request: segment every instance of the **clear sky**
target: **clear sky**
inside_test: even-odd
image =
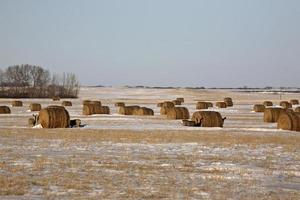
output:
[[[0,67],[4,68],[10,65],[19,64],[33,64],[42,66],[53,72],[72,72],[76,74],[83,85],[138,85],[161,86],[203,86],[207,87],[270,86],[300,86],[300,0],[295,0],[0,0]]]

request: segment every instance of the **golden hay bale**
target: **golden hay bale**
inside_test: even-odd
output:
[[[157,107],[162,107],[163,106],[163,102],[161,102],[157,104]]]
[[[291,108],[292,108],[292,104],[291,104],[287,101],[281,101],[280,103],[280,107],[281,106],[286,109]]]
[[[60,101],[60,97],[53,97],[52,100],[55,101]]]
[[[274,108],[270,107],[271,108],[265,108],[264,113],[264,122],[272,123],[277,122],[279,116],[281,112],[284,112],[284,109],[280,108],[276,108],[278,107]]]
[[[84,105],[90,104],[91,100],[84,100],[83,102],[83,106]]]
[[[189,112],[187,108],[185,107],[172,107],[174,108],[170,108],[170,110],[168,110],[167,114],[167,118],[170,119],[189,119]]]
[[[122,106],[124,107],[119,107],[118,114],[125,115],[132,115],[136,114],[140,107],[138,106]]]
[[[292,112],[281,112],[277,121],[277,128],[279,129],[295,131],[300,131],[300,114]]]
[[[200,101],[202,102],[197,102],[196,107],[196,109],[208,109],[208,108],[210,104],[208,102],[204,102]]]
[[[265,106],[262,104],[255,104],[253,108],[253,111],[258,112],[264,112]]]
[[[68,112],[64,107],[60,106],[48,106],[47,108],[43,109],[39,112],[39,120],[43,128],[68,128],[70,125],[70,117]]]
[[[173,105],[181,105],[181,101],[177,100],[175,100],[171,101],[175,104]]]
[[[136,115],[154,115],[154,111],[152,109],[144,107],[140,107],[137,111]]]
[[[161,115],[167,115],[168,111],[172,108],[174,107],[163,107],[165,106],[161,107],[160,112]]]
[[[125,103],[123,102],[116,102],[115,105],[115,107],[118,107],[125,106]]]
[[[62,106],[72,106],[72,102],[70,101],[63,101],[62,104]]]
[[[181,98],[176,98],[176,100],[181,101],[179,102],[184,103],[184,98],[180,97]]]
[[[195,121],[192,121],[184,119],[183,121],[182,119],[183,126],[196,126],[196,125]]]
[[[0,106],[0,114],[10,114],[11,112],[10,108],[7,106]]]
[[[273,103],[270,101],[264,101],[263,104],[265,107],[272,106],[273,106]]]
[[[195,121],[196,125],[203,127],[223,127],[225,117],[223,120],[220,113],[215,111],[196,111],[192,116],[192,121]]]
[[[233,105],[232,98],[228,97],[227,97],[225,98],[224,99],[225,104],[226,102],[226,107],[232,107]]]
[[[290,102],[290,104],[294,105],[298,105],[299,103],[300,102],[296,99],[291,99]]]
[[[299,112],[300,114],[300,106],[295,108],[295,112]]]
[[[108,106],[102,106],[97,102],[92,103],[92,102],[89,104],[87,104],[83,105],[83,110],[82,114],[85,115],[102,114],[110,114],[110,110]]]
[[[37,103],[31,103],[29,106],[30,111],[40,111],[41,109],[41,104]]]
[[[35,126],[35,119],[31,117],[31,118],[28,119],[28,125],[31,127]]]
[[[225,97],[224,100],[224,102],[229,101],[233,102],[232,101],[232,98],[230,97]]]
[[[23,105],[22,101],[14,100],[16,101],[12,101],[11,105],[14,107],[22,107]]]
[[[227,106],[228,105],[224,102],[216,102],[216,106],[219,108],[226,108]]]
[[[171,108],[175,106],[173,102],[169,101],[165,101],[164,103],[163,101],[163,107],[166,107]]]

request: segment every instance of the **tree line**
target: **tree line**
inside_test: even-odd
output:
[[[0,69],[0,97],[5,98],[50,98],[54,97],[67,98],[77,98],[80,86],[77,78],[74,73],[52,74],[47,70],[39,66],[25,64],[23,65],[18,65],[10,66],[5,69],[4,70]]]

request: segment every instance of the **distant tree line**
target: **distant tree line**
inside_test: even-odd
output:
[[[75,98],[78,96],[79,88],[79,82],[75,74],[71,73],[64,73],[61,75],[56,74],[52,74],[47,70],[39,66],[24,64],[26,65],[18,65],[10,66],[3,70],[0,69],[0,97],[5,98],[50,98],[54,97],[67,98]]]

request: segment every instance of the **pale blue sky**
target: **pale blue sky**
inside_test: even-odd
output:
[[[300,0],[294,0],[0,0],[0,67],[4,68],[10,65],[26,63],[40,65],[54,72],[65,72],[70,71],[77,74],[82,84],[89,85],[101,84],[106,85],[194,86],[216,87],[259,86],[300,86]]]

